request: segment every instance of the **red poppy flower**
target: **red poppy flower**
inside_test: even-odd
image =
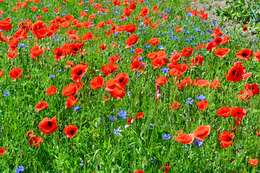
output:
[[[257,159],[249,159],[248,162],[249,165],[253,167],[257,167],[259,163],[259,160]]]
[[[78,99],[74,96],[73,95],[69,96],[66,100],[66,107],[65,105],[66,109],[69,109],[75,105],[78,101]]]
[[[0,156],[4,156],[4,155],[6,151],[4,147],[0,147]]]
[[[0,20],[0,30],[7,31],[11,30],[12,28],[11,19],[9,18],[5,18],[7,19]]]
[[[101,71],[106,75],[104,76],[107,76],[114,72],[118,69],[118,65],[116,64],[106,64],[108,65],[104,65],[101,67]]]
[[[3,77],[4,73],[4,71],[2,70],[0,70],[0,78]]]
[[[46,134],[44,135],[49,135],[53,133],[58,129],[56,117],[51,118],[45,117],[46,118],[42,119],[38,126],[38,127],[42,133]]]
[[[88,66],[87,64],[77,64],[79,65],[75,65],[73,68],[72,66],[71,73],[71,79],[75,82],[79,82],[83,77],[87,70]]]
[[[39,101],[35,106],[35,111],[38,112],[39,112],[48,108],[48,103],[45,101]]]
[[[246,110],[240,107],[235,107],[231,109],[231,116],[235,118],[242,119],[246,114],[247,113]]]
[[[186,134],[182,133],[178,135],[175,139],[176,142],[183,144],[191,144],[192,143],[194,139],[194,135],[192,134]]]
[[[228,48],[217,48],[214,52],[215,56],[219,57],[220,58],[224,58],[230,51],[230,49]]]
[[[192,84],[194,85],[192,86],[203,87],[207,87],[209,85],[209,81],[204,79],[196,79],[194,80],[193,80]]]
[[[39,39],[45,38],[46,37],[48,33],[48,29],[44,23],[45,22],[43,22],[39,20],[40,21],[36,21],[32,26],[32,33]]]
[[[39,56],[44,52],[44,50],[40,48],[40,47],[36,45],[37,46],[32,47],[30,51],[30,56],[33,60],[34,59]]]
[[[156,86],[160,86],[158,87],[165,85],[168,81],[167,77],[163,76],[158,76],[160,77],[157,77],[155,84],[156,82]]]
[[[117,99],[121,99],[125,96],[126,92],[125,89],[124,89],[120,87],[116,87],[110,91],[110,95],[114,98]]]
[[[160,44],[160,40],[158,38],[154,37],[155,38],[151,38],[148,42],[148,44],[150,44],[152,46],[158,46],[156,45]]]
[[[185,47],[187,48],[183,48],[181,53],[182,55],[182,56],[186,57],[190,57],[191,56],[193,52],[193,48],[191,47]]]
[[[47,96],[52,96],[56,94],[57,90],[57,88],[53,85],[51,85],[51,86],[47,88],[45,92]]]
[[[23,70],[20,68],[14,68],[10,70],[9,75],[13,81],[14,80],[15,80],[22,77]]]
[[[149,11],[150,10],[146,7],[143,7],[140,12],[140,16],[144,17],[148,15]]]
[[[204,100],[197,102],[196,104],[199,110],[203,111],[207,109],[208,105],[208,101]]]
[[[240,59],[246,60],[250,60],[249,59],[253,53],[253,51],[249,49],[243,49],[241,50],[236,53],[236,57]]]
[[[255,95],[259,94],[259,85],[256,83],[252,83],[254,84],[247,84],[246,83],[245,88],[247,91],[251,91],[253,95]]]
[[[258,51],[254,53],[254,59],[258,62],[260,62],[260,51]]]
[[[217,89],[221,87],[221,84],[218,79],[216,79],[212,81],[209,85],[210,88],[213,89]]]
[[[180,77],[188,70],[188,66],[185,64],[175,64],[177,65],[173,65],[170,70],[169,74],[172,76]]]
[[[104,80],[102,76],[96,76],[98,77],[94,77],[90,82],[90,88],[94,90],[101,88],[104,84]]]
[[[125,25],[124,28],[125,31],[130,33],[134,33],[137,29],[136,25],[132,24],[127,24],[129,25]]]
[[[29,138],[29,143],[32,147],[36,147],[36,148],[40,147],[41,143],[43,142],[43,138],[42,137],[34,136],[34,135]]]
[[[194,65],[202,65],[202,64],[204,61],[204,57],[200,55],[195,56],[197,57],[191,59],[191,64]]]
[[[229,147],[233,144],[233,140],[235,136],[234,134],[227,131],[222,132],[220,135],[219,133],[218,139],[220,143],[221,148],[225,148]]]
[[[198,127],[193,133],[194,137],[202,141],[204,141],[206,137],[208,137],[210,133],[211,128],[210,125],[202,125]]]
[[[135,170],[134,173],[146,173],[142,170]]]
[[[54,58],[57,62],[58,61],[64,58],[65,56],[64,52],[62,48],[55,48],[53,54],[54,52]]]
[[[115,81],[118,85],[119,84],[120,87],[125,88],[125,87],[127,84],[129,80],[129,78],[128,74],[124,73],[119,73],[119,75],[118,73],[114,79],[114,83]]]
[[[128,48],[135,44],[138,40],[140,38],[135,34],[131,34],[133,35],[130,35],[128,39],[126,41],[126,48]]]
[[[78,131],[78,127],[74,125],[67,125],[66,127],[65,125],[64,132],[67,138],[71,139],[72,138],[76,136]]]
[[[173,110],[178,110],[181,106],[181,104],[179,102],[175,101],[172,103],[171,102],[170,108]]]
[[[226,118],[230,116],[231,114],[231,108],[229,107],[222,107],[218,109],[216,113],[218,116]]]
[[[142,112],[138,112],[135,117],[137,120],[143,119],[144,115],[144,113]]]
[[[242,64],[243,63],[237,62],[235,63],[234,63],[233,67],[229,70],[227,75],[226,78],[228,81],[233,82],[238,82],[242,80],[243,78],[244,73],[245,75],[245,69]]]
[[[187,77],[183,79],[177,84],[178,89],[181,90],[182,90],[186,87],[190,86],[192,83],[192,79],[191,81],[190,77]]]
[[[77,84],[73,83],[72,83],[70,84],[69,84],[63,88],[62,93],[63,96],[68,96],[75,95],[77,93],[78,89]]]

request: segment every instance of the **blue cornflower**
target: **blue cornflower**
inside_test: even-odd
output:
[[[201,29],[197,27],[194,29],[196,32],[201,32]]]
[[[142,61],[143,59],[143,57],[139,57],[138,60],[138,61]]]
[[[188,15],[187,16],[191,17],[192,15],[192,13],[190,12],[186,14]]]
[[[186,104],[192,105],[194,102],[194,100],[193,99],[189,97],[189,98],[186,99]]]
[[[130,49],[130,53],[134,53],[136,51],[134,49]]]
[[[120,34],[118,32],[114,32],[114,36],[116,37]]]
[[[25,168],[24,170],[24,166],[20,165],[22,166],[17,167],[16,169],[16,173],[20,173],[24,172]]]
[[[76,112],[78,112],[82,109],[81,108],[80,106],[76,106],[72,109]]]
[[[66,70],[60,69],[56,71],[59,73],[61,73],[65,71]]]
[[[113,122],[116,120],[116,117],[112,115],[110,115],[109,118],[110,121]]]
[[[165,67],[160,70],[165,74],[168,74],[169,70],[169,68]]]
[[[193,142],[194,145],[198,147],[201,147],[203,145],[203,141],[199,140],[200,139],[195,139]]]
[[[173,40],[178,40],[178,37],[172,34],[171,36],[170,34],[170,39]]]
[[[203,95],[199,95],[195,97],[197,98],[196,99],[200,100],[198,101],[204,100],[207,98]]]
[[[163,134],[162,135],[162,139],[165,140],[170,140],[172,138],[171,134],[165,133]]]
[[[213,19],[211,24],[213,25],[211,26],[217,26],[218,23],[217,20]]]
[[[53,79],[57,77],[56,76],[55,74],[51,74],[50,76],[49,74],[49,78]]]
[[[3,93],[3,96],[6,97],[10,96],[10,92],[7,90],[6,89]]]
[[[146,48],[144,49],[149,49],[151,46],[147,44],[148,45],[143,46]]]
[[[23,43],[19,43],[18,46],[18,48],[23,48],[28,47]]]
[[[115,136],[117,136],[121,135],[122,130],[121,129],[119,126],[118,128],[114,129],[114,132],[113,132]]]
[[[161,45],[158,45],[158,49],[163,50],[165,48]]]
[[[118,115],[118,118],[121,119],[125,120],[127,116],[127,112],[124,110],[120,110],[117,115]]]

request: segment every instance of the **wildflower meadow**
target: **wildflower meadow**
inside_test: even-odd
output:
[[[260,18],[259,12],[260,8],[258,1],[249,1],[244,5],[241,0],[235,0],[218,7],[215,1],[207,0],[28,0],[0,0],[0,173],[35,173],[194,173],[230,173],[260,173],[260,96],[259,92],[260,76],[260,33],[258,29]],[[243,11],[232,11],[236,3],[240,3],[240,8],[250,7],[251,12]]]

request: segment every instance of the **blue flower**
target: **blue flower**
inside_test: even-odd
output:
[[[3,96],[6,97],[10,96],[10,92],[7,90],[6,89],[3,93]]]
[[[161,45],[158,45],[158,49],[163,50],[165,48]]]
[[[117,136],[121,135],[122,130],[121,129],[119,126],[118,128],[114,129],[114,132],[113,132],[115,136]]]
[[[170,140],[172,138],[171,134],[165,133],[163,134],[162,135],[162,139],[165,140]]]
[[[189,97],[189,98],[186,99],[186,104],[192,105],[194,102],[194,100],[193,99]]]
[[[168,74],[169,70],[169,68],[165,67],[160,70],[165,74]]]
[[[195,97],[197,98],[196,99],[200,100],[198,101],[204,100],[207,98],[203,95],[199,95]]]
[[[112,115],[110,115],[109,118],[110,121],[113,122],[116,120],[116,117]]]
[[[190,12],[186,14],[188,15],[187,16],[191,17],[192,15],[192,13]]]
[[[194,145],[198,147],[201,147],[203,145],[203,141],[199,140],[200,139],[195,139],[193,142]]]
[[[136,51],[134,49],[130,49],[130,53],[134,53]]]
[[[174,34],[170,35],[170,39],[173,40],[178,40],[178,37],[173,35]]]
[[[117,115],[118,115],[118,118],[121,119],[125,120],[127,116],[127,112],[123,110],[120,110]]]
[[[146,48],[144,49],[149,49],[151,46],[147,44],[148,45],[143,46]]]
[[[196,27],[194,30],[197,32],[201,32],[200,28]]]
[[[23,48],[28,47],[23,43],[19,43],[18,46],[18,48]]]
[[[76,112],[77,112],[81,110],[81,107],[80,106],[76,106],[72,109]]]
[[[22,166],[17,167],[16,169],[16,173],[20,173],[24,172],[25,168],[24,170],[24,166],[20,165]]]
[[[55,74],[51,74],[50,76],[49,74],[49,78],[53,79],[57,77],[56,76]]]

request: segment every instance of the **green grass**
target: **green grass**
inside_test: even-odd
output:
[[[88,30],[82,29],[78,31],[79,35],[91,30],[97,38],[85,44],[84,48],[87,54],[82,57],[79,55],[67,57],[58,63],[54,60],[52,50],[68,41],[65,32],[69,29],[61,29],[56,35],[61,39],[55,42],[53,38],[48,38],[38,41],[39,46],[51,49],[33,61],[29,56],[29,50],[37,42],[33,37],[21,42],[28,46],[20,50],[17,59],[8,60],[6,55],[7,45],[0,42],[0,69],[4,70],[5,74],[0,80],[0,92],[9,91],[11,96],[0,98],[0,146],[4,146],[7,150],[6,154],[0,158],[0,172],[14,172],[19,165],[23,165],[26,172],[117,172],[132,172],[137,169],[142,169],[146,172],[163,172],[161,168],[166,162],[170,162],[172,172],[259,172],[259,167],[251,168],[247,163],[249,158],[259,158],[259,151],[260,145],[259,138],[255,134],[260,128],[260,99],[259,95],[252,98],[250,102],[241,102],[236,96],[246,83],[260,82],[260,64],[251,60],[243,63],[248,72],[252,72],[252,77],[245,81],[237,83],[226,82],[225,75],[236,60],[235,53],[242,48],[251,48],[252,46],[243,39],[238,32],[226,33],[231,36],[231,41],[226,47],[231,49],[230,55],[221,60],[205,50],[196,51],[193,55],[202,54],[205,59],[204,65],[192,69],[185,73],[184,77],[199,78],[211,80],[219,79],[223,85],[218,91],[205,88],[189,87],[180,92],[173,81],[173,77],[169,77],[169,83],[161,89],[162,96],[159,101],[155,101],[155,80],[158,75],[164,75],[160,70],[153,70],[149,60],[144,56],[149,52],[158,50],[157,47],[145,49],[143,54],[144,60],[147,64],[146,70],[139,76],[130,69],[131,59],[133,55],[129,50],[124,48],[127,34],[121,33],[116,37],[112,36],[108,38],[104,36],[104,29],[96,29],[95,27]],[[141,37],[136,47],[144,48],[147,41],[154,36],[159,38],[169,57],[172,50],[179,50],[193,43],[200,43],[211,38],[205,30],[212,29],[209,21],[204,22],[197,18],[187,16],[185,12],[188,2],[170,0],[172,1],[160,1],[160,11],[171,8],[168,21],[162,21],[157,14],[151,14],[153,21],[161,20],[161,24],[158,29],[140,28],[136,33]],[[118,71],[105,79],[106,81],[119,72],[127,72],[131,78],[126,91],[130,93],[120,100],[103,101],[104,89],[94,91],[90,89],[89,82],[93,77],[102,74],[100,69],[103,64],[108,63],[108,56],[120,53],[121,58]],[[67,60],[72,60],[76,64],[84,62],[90,66],[83,80],[85,86],[77,95],[81,111],[77,112],[65,109],[65,98],[60,95],[63,87],[71,82],[70,75],[70,70],[66,69],[63,73],[56,70],[64,69]],[[224,119],[216,116],[216,110],[222,106],[240,106],[248,110],[242,124],[237,130],[233,146],[226,149],[221,149],[217,140],[219,131],[228,130],[234,125],[232,119]],[[212,130],[202,147],[198,148],[192,145],[182,145],[173,140],[163,141],[161,135],[166,132],[175,135],[177,131],[183,129],[187,134],[203,124],[209,124]],[[31,12],[28,7],[12,13],[11,9],[16,2],[6,1],[0,4],[0,9],[5,11],[3,18],[12,17],[13,30],[5,35],[10,35],[15,32],[20,21],[28,18],[36,22],[36,14]],[[49,136],[42,135],[38,128],[38,124],[43,118],[56,116],[60,130]],[[128,117],[134,117],[136,113],[140,111],[144,112],[144,119],[134,122],[129,128],[124,128],[126,122],[120,119],[113,123],[108,120],[109,115],[116,115],[121,108],[126,111]],[[42,1],[37,8],[48,6],[49,12],[45,14],[39,12],[44,22],[48,23],[57,15],[51,12],[56,7],[62,7],[62,1]],[[195,105],[189,106],[184,103],[189,96],[193,98],[201,94],[205,95],[209,103],[208,109],[204,112],[199,111]],[[80,19],[79,14],[84,8],[74,1],[70,1],[60,11]],[[44,141],[39,149],[31,148],[25,135],[28,130],[32,130],[39,136],[43,137]],[[68,124],[76,124],[79,128],[77,136],[71,140],[67,139],[63,132],[63,127]],[[13,82],[8,75],[9,70],[13,67],[20,67],[24,69],[23,77]],[[182,32],[175,35],[180,39],[176,41],[169,39],[169,30],[173,30],[178,25],[182,26],[189,34]],[[41,100],[45,100],[50,104],[48,109],[38,113],[34,111],[35,104]],[[52,97],[45,96],[44,90],[53,83],[58,89],[59,93]],[[100,21],[120,17],[112,12],[105,15],[98,15],[94,21],[95,25]],[[141,6],[138,6],[131,18],[124,22],[115,21],[118,24],[139,23],[132,19],[139,14]],[[170,110],[169,106],[175,99],[182,104],[182,108],[176,111]],[[115,136],[112,131],[120,126],[122,130],[121,136]],[[103,53],[99,48],[100,43],[106,43],[108,47]],[[111,48],[110,42],[116,42],[121,46],[118,48]],[[150,8],[156,4],[155,0],[149,1],[146,5]],[[95,11],[92,7],[85,5],[90,15]],[[194,31],[197,26],[204,33],[200,34]],[[194,40],[190,43],[184,41],[193,36]],[[49,79],[50,74],[55,74],[57,78]],[[84,166],[80,167],[80,160],[83,160]],[[181,20],[175,17],[181,15]],[[110,2],[106,7],[111,8]],[[122,11],[122,7],[117,8]]]

